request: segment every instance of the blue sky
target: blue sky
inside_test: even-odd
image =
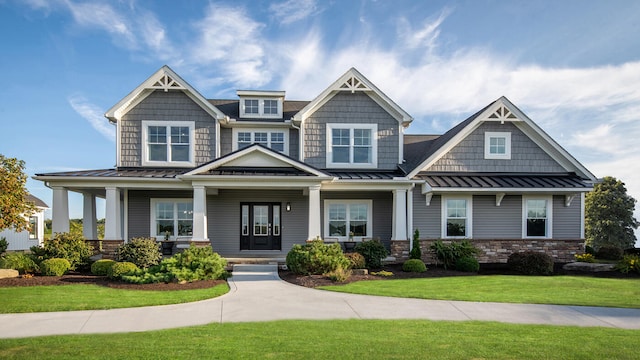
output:
[[[207,98],[234,98],[236,89],[286,90],[288,99],[310,100],[353,65],[416,119],[407,133],[439,134],[504,94],[597,176],[614,175],[626,183],[631,195],[640,200],[640,38],[640,1],[478,1],[311,1],[144,1],[0,0],[0,18],[4,31],[0,32],[3,89],[0,98],[0,116],[4,138],[0,146],[0,153],[25,160],[28,174],[79,169],[111,168],[115,163],[114,129],[102,114],[163,65],[169,65]],[[51,192],[42,183],[29,180],[29,191],[51,204]],[[80,196],[71,195],[71,217],[82,217]]]

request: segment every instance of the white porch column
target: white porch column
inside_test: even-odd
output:
[[[407,191],[407,217],[406,215],[407,223],[407,234],[410,240],[409,249],[412,249],[413,245],[413,236],[414,232],[413,225],[413,188],[412,188]]]
[[[97,233],[96,214],[96,199],[95,195],[88,193],[83,193],[83,236],[87,239],[94,240],[98,239]]]
[[[392,235],[392,240],[407,240],[407,189],[398,189],[393,191],[393,212]]]
[[[193,229],[192,240],[207,240],[208,236],[207,229],[207,217],[206,194],[206,188],[203,186],[199,186],[197,185],[193,187]]]
[[[106,200],[105,223],[105,240],[121,240],[122,236],[121,228],[120,203],[120,192],[118,188],[114,187],[106,187]]]
[[[320,185],[314,185],[309,187],[309,207],[308,214],[309,212],[308,227],[308,239],[311,240],[317,237],[321,236],[321,230],[320,197]]]
[[[53,191],[52,208],[52,234],[59,233],[69,232],[70,228],[69,223],[69,216],[68,193],[68,189],[61,187],[52,187]]]

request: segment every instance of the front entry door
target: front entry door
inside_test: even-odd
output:
[[[279,203],[241,203],[241,229],[240,250],[281,250],[281,207]]]

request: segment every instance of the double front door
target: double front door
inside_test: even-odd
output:
[[[281,203],[241,203],[241,227],[240,250],[281,250]]]

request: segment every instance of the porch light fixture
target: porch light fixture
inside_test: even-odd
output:
[[[291,210],[291,203],[289,202],[287,202],[285,208],[287,212],[290,212]]]

